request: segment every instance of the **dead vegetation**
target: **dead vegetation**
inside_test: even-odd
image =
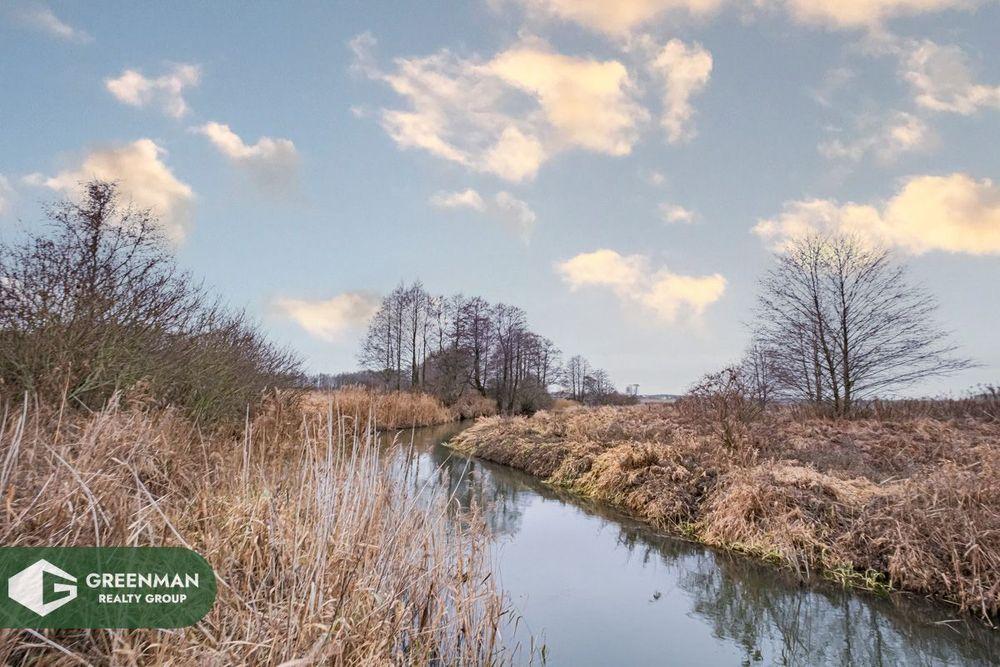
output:
[[[496,402],[489,398],[477,395],[464,396],[452,406],[446,406],[436,397],[427,393],[408,391],[395,391],[385,392],[361,386],[351,386],[329,391],[311,391],[302,398],[303,406],[307,411],[325,413],[331,408],[347,416],[357,416],[364,423],[370,418],[382,429],[386,430],[437,425],[457,420],[495,415],[497,411]]]
[[[288,402],[272,401],[249,424],[245,437],[204,436],[179,410],[120,406],[115,398],[107,409],[89,415],[43,406],[9,406],[0,416],[0,495],[3,499],[0,542],[6,546],[187,545],[207,558],[219,578],[218,599],[209,614],[193,627],[177,630],[0,630],[0,661],[4,664],[169,664],[202,665],[259,664],[481,664],[501,661],[499,630],[506,611],[501,595],[493,588],[484,523],[474,514],[445,511],[445,497],[423,495],[380,455],[377,434],[335,411],[304,412]]]
[[[735,550],[794,568],[803,575],[820,574],[875,590],[901,589],[934,596],[994,621],[1000,611],[1000,423],[966,416],[935,419],[923,416],[839,420],[811,417],[778,406],[753,419],[737,419],[738,428],[720,428],[718,404],[699,411],[683,404],[590,409],[576,408],[537,413],[533,418],[486,419],[460,434],[452,444],[465,452],[520,469],[582,495],[611,504],[651,524],[715,546]]]

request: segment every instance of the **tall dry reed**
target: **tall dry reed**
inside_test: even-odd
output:
[[[177,630],[0,630],[0,661],[4,664],[161,664],[204,665],[259,664],[488,664],[503,660],[500,632],[507,610],[490,576],[486,528],[475,513],[457,516],[448,499],[399,478],[375,432],[333,412],[321,414],[275,409],[249,423],[244,438],[204,437],[177,411],[111,407],[85,417],[40,405],[10,407],[0,415],[0,544],[7,546],[188,546],[203,555],[217,572],[219,596],[211,612],[195,626]]]
[[[303,406],[312,411],[326,412],[330,407],[344,415],[357,416],[364,422],[370,419],[381,429],[397,429],[435,425],[455,421],[460,415],[446,407],[438,398],[426,393],[401,391],[383,392],[359,386],[350,386],[328,392],[318,391],[311,392],[303,398]]]

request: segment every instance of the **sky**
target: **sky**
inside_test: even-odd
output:
[[[939,320],[978,368],[912,388],[916,395],[961,395],[977,383],[1000,382],[1000,149],[1000,3],[995,0],[478,0],[458,2],[131,3],[0,1],[0,238],[10,240],[41,228],[41,203],[73,194],[86,177],[113,178],[136,204],[154,208],[182,266],[259,320],[277,341],[299,350],[311,372],[354,370],[360,336],[380,297],[402,281],[420,280],[433,293],[477,295],[522,306],[533,329],[608,371],[619,386],[637,383],[641,393],[681,392],[703,374],[738,359],[747,342],[758,281],[786,240],[807,231],[848,232],[887,246],[940,301]]]

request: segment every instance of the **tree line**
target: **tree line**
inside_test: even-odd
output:
[[[447,404],[452,404],[471,391],[494,399],[502,413],[531,412],[551,404],[553,388],[564,387],[566,397],[582,402],[598,403],[622,400],[605,371],[593,368],[579,354],[562,363],[562,353],[552,340],[531,330],[525,312],[519,307],[503,303],[491,303],[482,297],[457,294],[450,296],[432,295],[417,281],[409,285],[401,284],[385,297],[370,322],[359,353],[359,360],[372,381],[387,389],[425,391],[438,396]]]

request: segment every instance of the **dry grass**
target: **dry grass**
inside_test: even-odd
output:
[[[40,406],[0,414],[0,496],[3,500],[0,541],[5,546],[186,545],[207,557],[219,579],[219,596],[211,612],[195,626],[180,630],[0,631],[0,661],[4,664],[172,664],[195,665],[268,664],[479,664],[500,661],[499,631],[506,612],[501,595],[491,585],[486,529],[479,517],[448,510],[446,498],[424,493],[395,474],[380,450],[374,430],[352,430],[357,420],[301,411],[275,402],[250,424],[245,438],[202,437],[179,413],[113,406],[89,416],[69,415]]]
[[[454,415],[457,419],[471,419],[496,415],[498,411],[497,402],[493,399],[474,392],[467,392],[460,397],[451,408]]]
[[[353,386],[327,392],[323,391],[313,391],[303,396],[303,407],[308,411],[326,413],[332,404],[334,410],[349,416],[356,416],[364,423],[370,418],[382,429],[395,429],[435,425],[455,421],[459,416],[455,411],[448,408],[437,398],[426,393],[397,391],[391,392],[379,392],[365,387]]]
[[[936,596],[992,620],[1000,613],[1000,423],[976,418],[885,417],[839,421],[806,416],[791,410],[777,410],[747,424],[736,446],[721,439],[716,424],[671,405],[592,408],[570,408],[526,418],[483,420],[457,437],[453,445],[466,452],[514,467],[591,498],[611,504],[662,529],[675,531],[703,542],[790,566],[802,574],[823,573],[846,582],[877,589],[897,588]]]
[[[552,405],[549,409],[551,411],[557,411],[582,406],[579,402],[571,399],[561,398],[557,398],[553,400]]]

